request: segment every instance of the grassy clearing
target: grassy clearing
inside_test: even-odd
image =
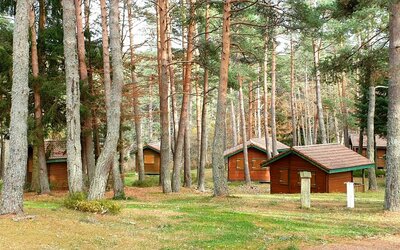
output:
[[[52,196],[43,196],[27,195],[26,212],[37,216],[32,220],[13,221],[9,218],[0,218],[0,248],[24,248],[29,244],[30,248],[73,248],[160,249],[261,249],[266,248],[293,249],[322,244],[400,233],[400,216],[389,216],[383,212],[383,190],[376,192],[356,193],[356,209],[350,210],[345,208],[346,200],[345,194],[312,194],[312,209],[299,209],[299,195],[285,195],[255,194],[235,183],[232,187],[234,198],[212,198],[210,192],[203,194],[191,189],[183,189],[180,194],[163,195],[159,187],[142,188],[130,187],[126,188],[127,195],[135,200],[115,201],[123,207],[120,215],[99,215],[68,210],[63,207],[64,194],[57,193]],[[269,186],[265,184],[254,184],[258,190],[265,190]]]

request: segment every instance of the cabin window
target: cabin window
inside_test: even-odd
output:
[[[266,161],[266,159],[262,159],[258,158],[260,159],[254,158],[256,159],[252,159],[251,164],[251,169],[254,170],[261,170],[261,164]]]
[[[309,171],[307,172],[311,172],[311,186],[312,188],[316,188],[316,172],[314,171]],[[305,170],[300,170],[299,172],[298,170],[297,179],[297,185],[300,186],[301,186],[301,181],[300,172],[307,171]]]
[[[279,182],[281,185],[288,185],[289,181],[289,173],[288,169],[280,169],[280,173]]]
[[[241,170],[245,169],[244,168],[244,159],[238,158],[240,159],[236,159],[236,169]]]
[[[155,163],[155,159],[154,155],[144,155],[144,164],[153,164]]]

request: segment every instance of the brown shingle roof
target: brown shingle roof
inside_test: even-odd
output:
[[[376,135],[375,138],[376,147],[379,148],[386,148],[387,146],[387,139],[378,135]],[[359,145],[359,135],[353,134],[351,134],[350,137],[350,141],[352,146],[354,147],[358,147]],[[363,148],[366,148],[367,146],[367,137],[365,136],[363,136]]]
[[[145,149],[147,148],[159,153],[160,153],[160,142],[154,142],[146,144],[143,148]]]
[[[54,140],[45,140],[45,147],[46,155],[48,160],[61,159],[65,159],[67,158],[66,141]]]
[[[266,152],[265,139],[265,137],[261,137],[263,138],[253,138],[247,141],[246,144],[248,148],[251,147],[255,147],[260,149]],[[239,144],[235,146],[224,151],[224,155],[225,157],[230,156],[243,151],[243,144]],[[286,145],[278,141],[277,142],[277,150],[281,151],[284,150],[289,149],[289,146]],[[273,139],[269,138],[269,150],[272,151],[271,146],[272,148],[272,140]]]
[[[367,168],[372,167],[374,163],[365,157],[340,144],[320,144],[316,145],[302,146],[297,146],[292,148],[287,152],[282,153],[272,158],[266,162],[263,166],[267,165],[284,157],[292,153],[294,153],[305,159],[315,165],[319,167],[327,172],[343,172],[339,170],[341,170],[358,167],[363,168]]]

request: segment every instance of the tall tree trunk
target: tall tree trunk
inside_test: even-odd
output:
[[[83,143],[82,148],[82,161],[84,173],[87,177],[90,183],[91,179],[93,176],[95,164],[94,146],[93,137],[93,129],[91,112],[89,107],[89,111],[84,118],[83,124],[82,139]],[[83,89],[89,91],[88,74],[85,55],[85,45],[83,29],[82,17],[81,4],[81,0],[74,0],[75,2],[76,27],[77,31],[77,45],[78,51],[79,69],[80,79],[83,85]],[[87,96],[83,95],[82,101],[87,105],[89,105]]]
[[[134,40],[133,33],[132,7],[132,0],[128,0],[128,21],[129,27],[130,49],[130,60],[131,80],[133,88],[133,101],[134,119],[136,136],[137,152],[138,170],[139,177],[139,181],[143,181],[145,179],[145,175],[143,153],[143,148],[141,123],[139,101],[139,87],[137,81],[135,70]]]
[[[81,132],[80,119],[80,97],[79,74],[77,52],[76,27],[76,19],[74,2],[69,0],[63,0],[63,18],[64,40],[65,68],[66,73],[67,99],[66,104],[67,102],[67,147],[68,181],[70,193],[82,192],[82,176],[81,145],[80,136]]]
[[[342,97],[341,95],[342,103],[342,107],[343,123],[343,127],[344,143],[346,147],[349,147],[349,136],[348,115],[348,111],[346,99],[347,83],[347,77],[345,72],[342,72],[342,85],[341,83],[342,91]]]
[[[321,93],[321,82],[320,75],[319,62],[320,52],[321,40],[319,39],[313,39],[313,44],[314,66],[315,70],[316,92],[316,98],[317,108],[318,120],[319,130],[321,137],[321,142],[322,144],[326,144],[327,142],[325,125],[324,121],[323,108]],[[313,135],[316,137],[317,135],[318,134]]]
[[[122,88],[124,79],[123,72],[121,42],[119,24],[119,8],[118,10],[119,0],[111,0],[110,7],[110,47],[112,55],[113,77],[113,82],[110,93],[110,102],[107,111],[107,134],[103,150],[100,155],[96,165],[94,177],[90,185],[88,197],[89,200],[102,199],[104,196],[110,167],[114,161],[114,156],[115,158],[119,138]]]
[[[399,145],[400,137],[399,119],[400,115],[400,99],[398,98],[400,95],[400,53],[399,49],[400,43],[400,3],[396,2],[391,5],[390,28],[390,44],[389,46],[390,50],[389,59],[390,69],[389,73],[390,77],[389,87],[388,122],[388,143],[386,163],[386,179],[385,202],[385,209],[391,211],[400,211],[400,143]]]
[[[269,144],[269,136],[268,115],[268,65],[268,48],[269,38],[267,34],[266,34],[264,38],[264,51],[263,72],[263,84],[264,90],[263,94],[264,106],[264,114],[263,112],[264,119],[264,123],[265,143],[267,151],[267,155],[268,159],[271,158],[271,152]]]
[[[159,55],[159,84],[160,106],[161,139],[161,163],[160,161],[161,169],[161,181],[164,194],[165,193],[170,193],[171,191],[170,173],[171,159],[170,139],[169,124],[169,116],[168,93],[169,86],[168,77],[168,55],[167,38],[166,34],[167,30],[168,15],[167,4],[168,0],[158,0],[157,5],[158,14],[159,18],[159,47],[158,51]]]
[[[114,199],[123,199],[125,196],[124,189],[124,185],[121,176],[121,171],[122,167],[120,163],[121,161],[121,159],[119,155],[117,154],[116,153],[114,157],[114,161],[112,164],[112,169],[113,185]]]
[[[297,121],[295,103],[295,81],[294,62],[294,57],[293,38],[291,38],[290,43],[290,72],[291,92],[291,97],[290,102],[291,106],[292,134],[292,146],[296,146],[298,142],[297,134],[296,136]]]
[[[184,182],[183,186],[189,188],[191,188],[192,179],[191,178],[191,169],[190,140],[190,117],[191,109],[190,94],[189,97],[188,116],[189,121],[187,123],[185,128],[184,143]]]
[[[150,78],[149,83],[149,102],[148,111],[149,115],[148,120],[149,137],[149,141],[152,142],[153,140],[153,99],[153,79],[154,81],[153,74]]]
[[[197,189],[201,192],[205,192],[205,171],[207,156],[207,134],[208,136],[207,129],[207,113],[208,91],[208,80],[209,76],[208,65],[205,65],[204,69],[203,80],[203,102],[201,123],[201,140],[200,159],[200,163],[198,171],[198,178]],[[206,48],[204,54],[205,61],[207,62],[208,57],[209,33],[209,2],[210,1],[206,0],[205,22],[205,36]]]
[[[218,91],[217,108],[215,126],[212,156],[214,191],[214,196],[224,196],[228,195],[228,190],[225,166],[225,162],[223,154],[225,147],[226,132],[225,128],[226,110],[226,102],[229,66],[230,48],[230,32],[231,0],[225,0],[223,9],[222,44],[222,48],[220,68],[219,84]]]
[[[276,44],[275,39],[272,39],[272,44],[271,73],[271,120],[272,140],[272,155],[274,156],[278,154],[277,148],[277,144],[276,117],[275,99],[276,93]]]
[[[251,80],[249,83],[249,103],[248,118],[249,116],[248,125],[248,137],[249,139],[253,138],[253,114],[254,116],[253,107],[253,83]]]
[[[310,113],[309,104],[309,100],[308,77],[307,70],[307,66],[306,64],[305,83],[305,88],[304,92],[305,92],[304,96],[305,100],[305,112],[307,128],[308,133],[307,131],[308,136],[306,145],[310,145],[313,144],[312,127]]]
[[[187,48],[185,70],[185,75],[183,83],[183,96],[181,112],[180,116],[178,133],[175,147],[174,158],[173,172],[172,181],[172,192],[179,192],[181,180],[180,179],[181,166],[183,161],[183,153],[184,135],[188,120],[188,111],[190,90],[190,86],[192,78],[192,64],[194,48],[193,39],[194,39],[195,19],[195,0],[190,0],[190,20],[187,35]]]
[[[106,0],[100,0],[101,15],[102,29],[102,37],[103,59],[103,78],[105,90],[105,98],[106,108],[108,111],[110,103],[111,81],[110,64],[109,43],[108,39],[109,37],[108,28],[107,17],[108,19],[107,11],[107,7]]]
[[[30,1],[26,0],[16,2],[16,15],[14,21],[13,46],[13,78],[11,102],[10,139],[10,149],[7,164],[4,170],[4,175],[1,200],[1,205],[0,214],[18,214],[23,212],[23,189],[25,178],[28,154],[27,131],[28,104],[29,90],[28,84],[29,64],[29,19]]]
[[[238,75],[239,87],[239,96],[241,120],[242,127],[241,128],[241,132],[243,140],[242,144],[243,146],[243,152],[244,158],[243,162],[244,166],[244,171],[245,181],[246,185],[251,185],[251,180],[249,168],[248,150],[247,147],[246,126],[245,114],[244,107],[244,100],[242,86],[242,77]]]
[[[233,139],[233,146],[239,145],[238,144],[237,127],[236,121],[235,110],[234,104],[232,98],[230,102],[231,114],[232,131]],[[233,89],[231,89],[231,93],[233,93]]]
[[[375,162],[375,136],[374,127],[375,105],[375,86],[373,85],[371,80],[370,79],[371,82],[369,88],[369,102],[367,126],[367,157],[370,161]],[[376,179],[375,168],[369,168],[368,170],[369,190],[377,190],[377,181]]]
[[[39,170],[39,186],[37,191],[42,194],[49,193],[50,191],[47,168],[46,158],[45,151],[43,130],[42,119],[41,96],[40,89],[41,91],[41,85],[39,77],[39,69],[38,54],[36,38],[35,19],[35,15],[33,6],[30,11],[30,18],[31,40],[31,54],[33,81],[34,102],[35,110],[34,114],[35,118],[35,134],[36,136],[34,144],[35,150],[37,154],[33,157],[37,159],[36,163],[34,160],[34,165],[36,165]],[[32,183],[35,182],[32,176]]]
[[[202,114],[201,107],[201,92],[199,78],[197,74],[196,79],[196,129],[197,135],[196,139],[197,149],[197,167],[200,166],[200,161],[201,143],[201,112]]]
[[[262,137],[261,126],[261,101],[260,86],[260,82],[261,78],[260,73],[261,69],[260,68],[260,64],[258,67],[258,73],[257,90],[257,110],[256,115],[257,119],[257,137],[260,138]]]

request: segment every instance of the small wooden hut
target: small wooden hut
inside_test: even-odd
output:
[[[294,147],[289,150],[278,155],[270,159],[261,166],[265,167],[269,167],[271,178],[271,193],[300,193],[300,171],[307,171],[311,172],[311,192],[318,193],[346,192],[346,187],[345,182],[353,182],[353,171],[356,170],[371,168],[375,166],[371,161],[348,148],[342,145],[336,144],[319,144],[321,145],[300,146]]]
[[[268,159],[267,154],[267,150],[265,144],[265,138],[253,138],[246,142],[248,153],[248,159],[250,171],[251,181],[270,182],[270,176],[269,169],[261,168],[261,164]],[[234,147],[228,149],[224,152],[224,156],[227,162],[228,168],[228,181],[242,181],[245,179],[244,172],[244,163],[243,144],[239,144]],[[277,141],[277,145],[278,153],[289,149],[289,147],[281,142]],[[272,151],[271,148],[272,141],[269,137],[269,150]]]
[[[49,183],[52,190],[59,189],[68,189],[68,181],[67,162],[66,143],[65,141],[51,140],[46,140],[45,143],[46,159]],[[32,182],[33,161],[33,151],[31,146],[28,151],[27,182],[28,186]]]
[[[151,143],[147,144],[143,147],[143,151],[144,163],[145,174],[150,175],[159,175],[160,173],[160,161],[161,157],[160,152],[160,142],[154,142],[156,143]],[[138,161],[136,161],[136,171],[138,168]]]
[[[387,139],[376,135],[375,138],[375,159],[376,167],[379,169],[384,169],[386,166],[386,157],[387,143]],[[349,140],[350,148],[356,152],[358,152],[359,148],[359,136],[354,134],[350,134]],[[363,144],[362,155],[366,157],[367,141],[367,137],[363,135]]]

